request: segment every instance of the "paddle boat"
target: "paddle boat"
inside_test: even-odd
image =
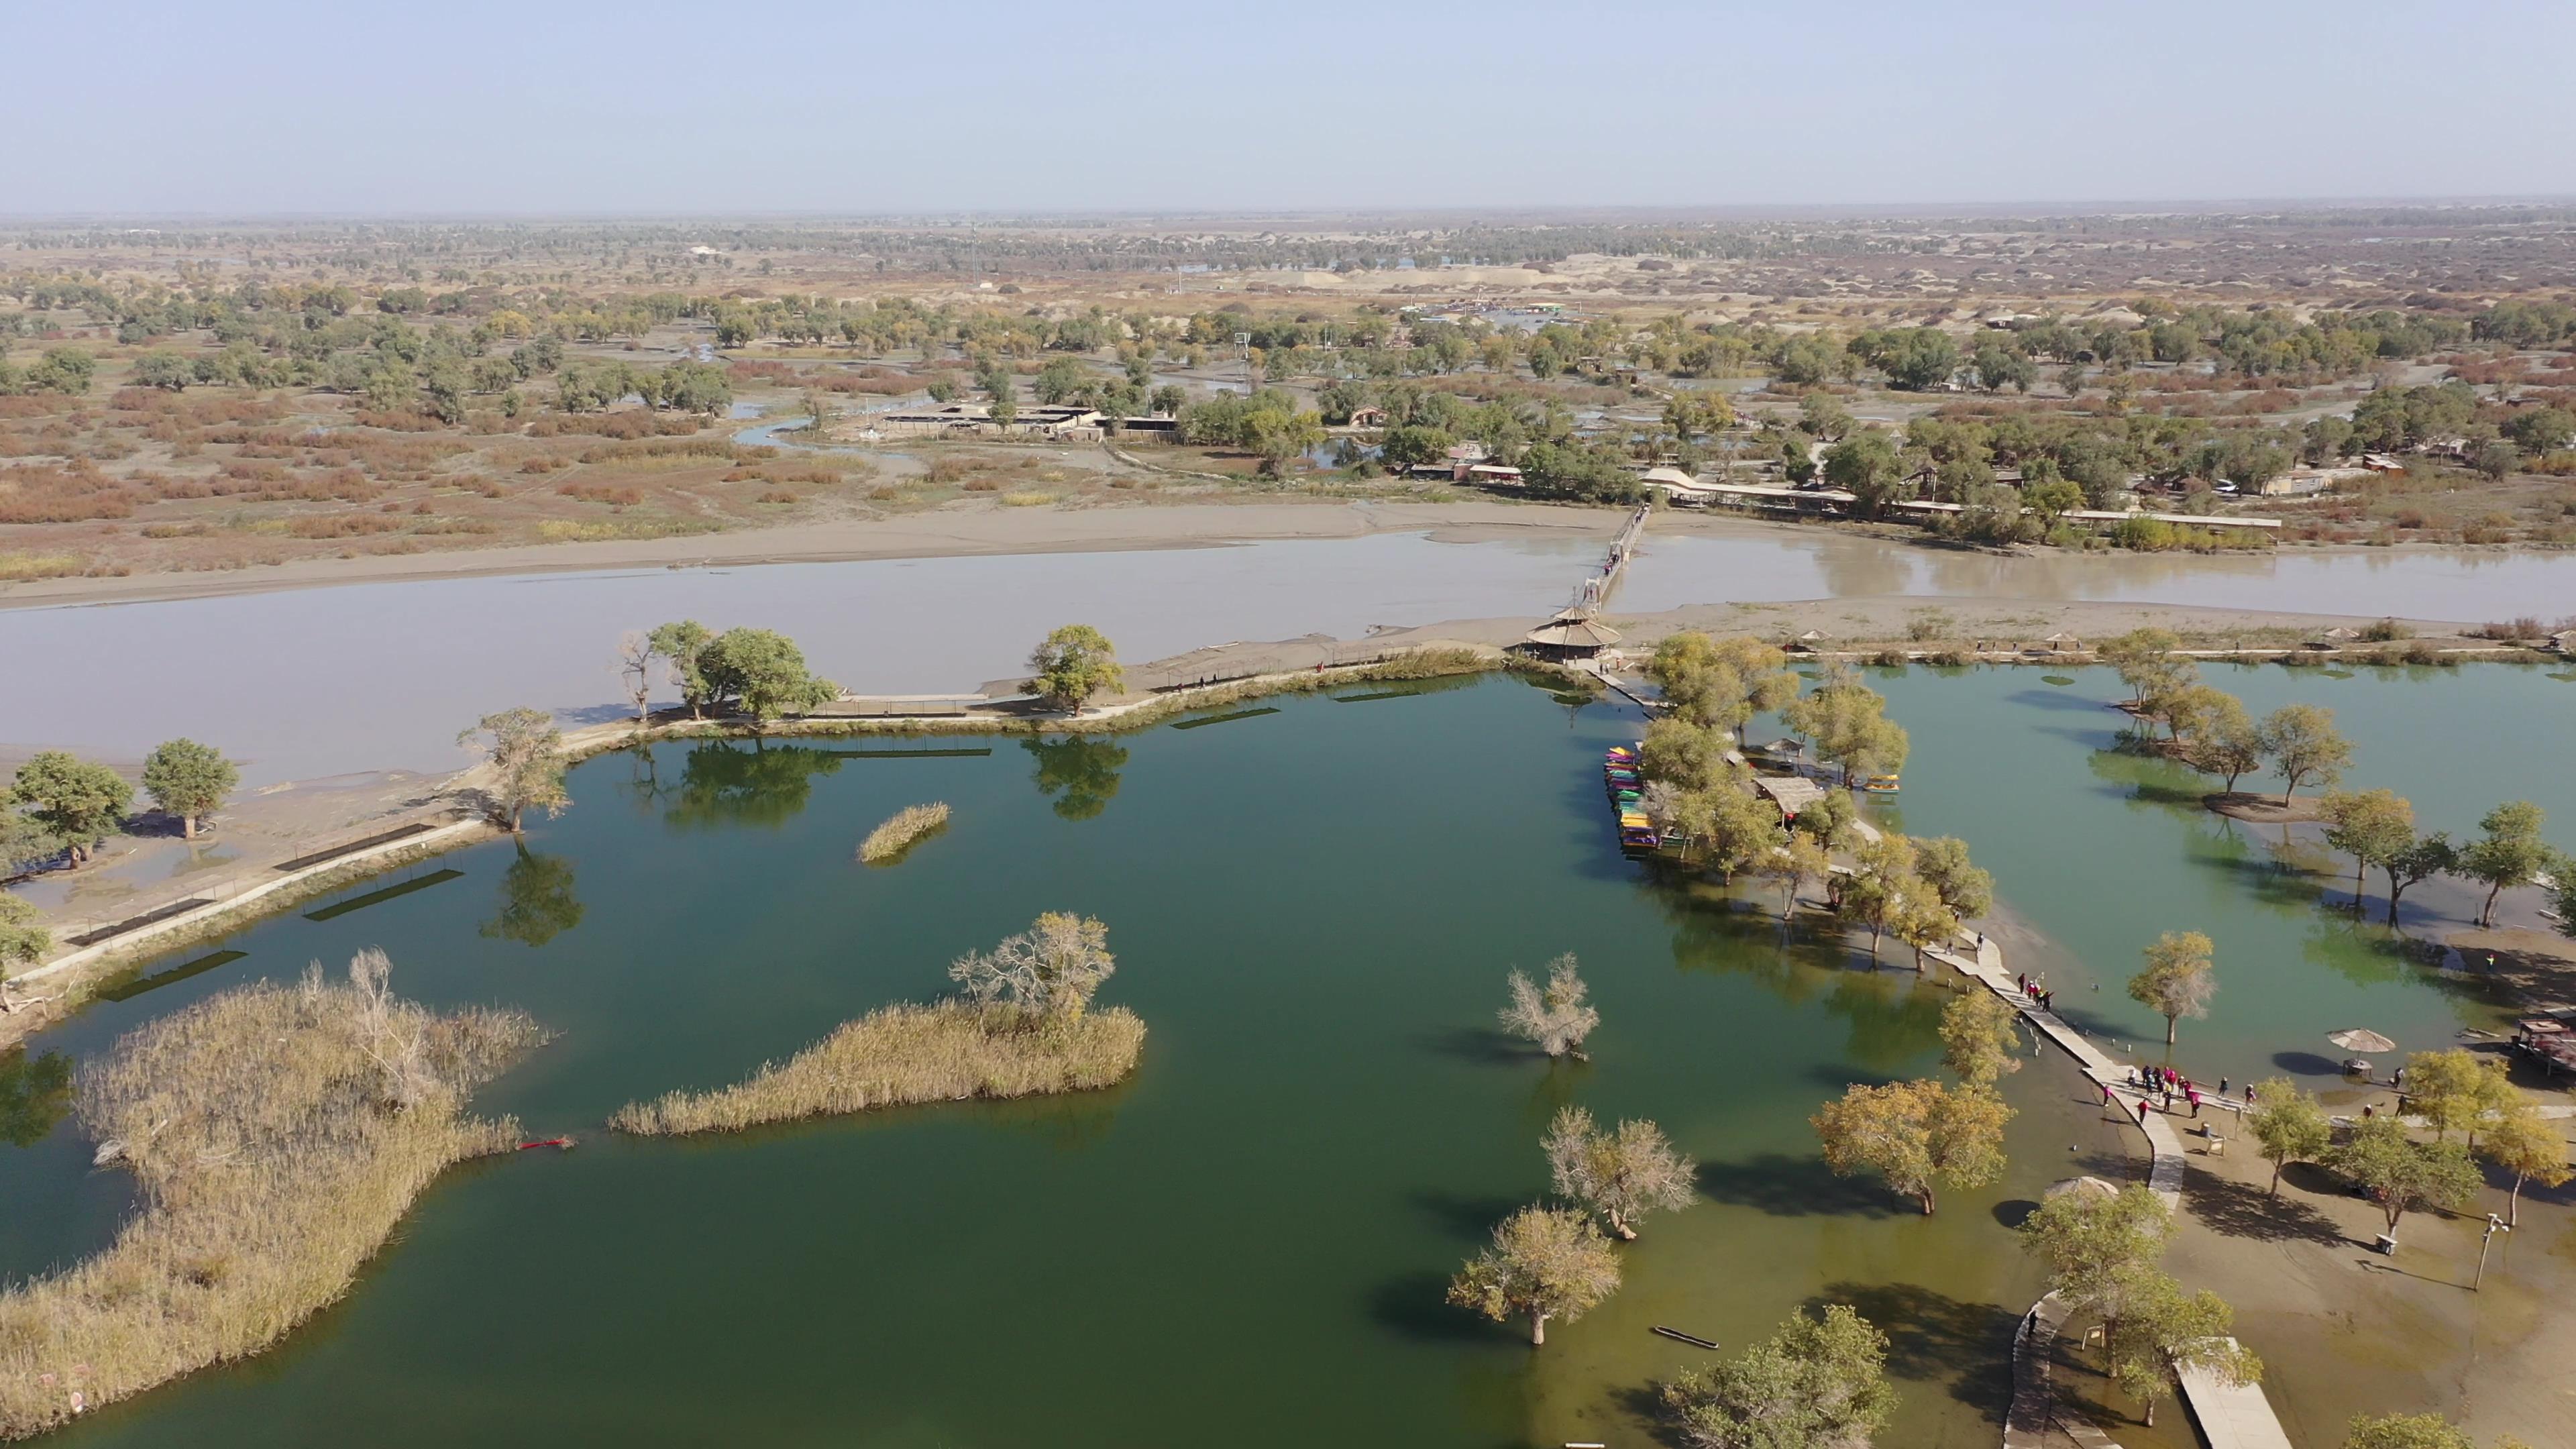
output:
[[[1884,774],[1863,777],[1853,788],[1865,793],[1876,794],[1894,794],[1899,792],[1899,776],[1894,774]]]

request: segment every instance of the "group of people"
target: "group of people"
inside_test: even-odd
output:
[[[2205,1095],[2201,1084],[2169,1066],[2131,1064],[2127,1086],[2140,1095],[2139,1110],[2141,1121],[2145,1119],[2151,1098],[2156,1099],[2159,1110],[2172,1114],[2177,1097],[2187,1102],[2194,1118],[2198,1118]],[[2249,1109],[2256,1100],[2256,1089],[2249,1082],[2243,1090],[2242,1100]],[[2214,1095],[2222,1099],[2229,1093],[2231,1081],[2222,1076]],[[2102,1090],[2106,1107],[2113,1103],[2112,1090],[2107,1085]]]
[[[2017,982],[2023,994],[2042,1010],[2053,1010],[2053,993],[2044,987],[2044,972],[2038,978],[2024,974],[2017,974]]]

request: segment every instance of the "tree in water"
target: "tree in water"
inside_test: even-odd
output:
[[[1040,793],[1053,801],[1052,810],[1060,817],[1071,821],[1097,818],[1120,789],[1122,769],[1129,760],[1129,750],[1112,740],[1073,735],[1058,739],[1023,738],[1021,745],[1037,762],[1033,779]]]
[[[1893,1414],[1897,1396],[1886,1380],[1887,1337],[1848,1305],[1830,1304],[1818,1316],[1799,1311],[1768,1341],[1716,1369],[1689,1371],[1656,1385],[1657,1400],[1682,1441],[1694,1449],[1865,1449]]]
[[[1610,1233],[1624,1240],[1636,1239],[1635,1223],[1654,1211],[1679,1211],[1695,1199],[1696,1163],[1674,1149],[1656,1124],[1643,1120],[1621,1121],[1614,1130],[1599,1130],[1586,1110],[1571,1105],[1560,1110],[1542,1142],[1556,1191],[1604,1219]]]
[[[2018,1013],[1999,997],[1979,986],[1956,996],[1943,1010],[1939,1031],[1944,1047],[1943,1064],[1964,1082],[1979,1088],[1993,1088],[2001,1076],[2018,1071],[2022,1065],[2018,1051]]]
[[[1960,923],[1987,915],[1994,907],[1994,887],[1991,873],[1971,862],[1966,842],[1954,837],[1913,837],[1916,873],[1933,888],[1946,910]]]
[[[2175,1042],[2179,1017],[2205,1018],[2216,987],[2211,959],[2215,948],[2208,935],[2196,932],[2166,932],[2145,951],[2146,966],[2127,983],[2129,996],[2164,1016],[2168,1024],[2168,1044]]]
[[[2325,786],[2334,784],[2351,761],[2353,748],[2334,726],[2332,709],[2316,705],[2292,704],[2268,714],[2257,728],[2263,752],[2286,781],[2282,799],[2285,804],[2303,780],[2314,779]]]
[[[1518,1318],[1529,1320],[1532,1346],[1543,1345],[1548,1320],[1574,1321],[1611,1295],[1619,1286],[1621,1270],[1616,1252],[1589,1219],[1578,1211],[1531,1206],[1517,1211],[1494,1229],[1492,1244],[1463,1267],[1450,1284],[1447,1301],[1499,1323]]]
[[[1588,988],[1579,976],[1577,958],[1569,952],[1549,962],[1547,981],[1543,987],[1515,968],[1507,979],[1510,1001],[1498,1014],[1503,1027],[1536,1044],[1550,1057],[1573,1056],[1579,1060],[1588,1060],[1580,1047],[1599,1022],[1599,1013],[1587,1003]]]
[[[483,749],[494,777],[486,792],[494,819],[514,833],[522,832],[524,813],[531,808],[543,809],[550,817],[559,815],[569,802],[563,779],[567,763],[560,731],[546,712],[526,707],[518,707],[483,717],[476,726],[460,733],[457,744]],[[488,744],[477,737],[489,734]]]
[[[500,901],[495,917],[478,928],[484,938],[513,940],[535,949],[579,924],[586,910],[574,893],[574,869],[567,859],[530,852],[522,840],[502,879]]]
[[[2503,889],[2526,882],[2547,869],[2552,852],[2540,834],[2545,812],[2528,801],[2501,803],[2479,820],[2481,836],[2461,849],[2459,867],[2465,875],[2490,887],[2483,901],[2478,921],[2480,928],[2492,927],[2494,908]]]
[[[239,768],[213,748],[182,737],[159,745],[144,762],[143,785],[162,811],[181,818],[184,838],[194,839],[200,819],[216,810],[239,781]]]
[[[1935,1212],[1938,1188],[1972,1189],[1992,1182],[2003,1170],[2002,1131],[2013,1114],[1996,1093],[1971,1085],[1952,1087],[1927,1079],[1876,1086],[1854,1083],[1839,1101],[1827,1103],[1810,1121],[1819,1136],[1828,1166],[1839,1176],[1870,1169],[1881,1173],[1895,1192],[1914,1199],[1926,1216]]]
[[[970,952],[954,961],[949,974],[977,1004],[1006,1006],[1028,1019],[1043,1021],[1079,1020],[1098,988],[1115,972],[1115,958],[1107,949],[1105,923],[1063,911],[1040,914],[1028,931],[1006,938],[989,952]]]

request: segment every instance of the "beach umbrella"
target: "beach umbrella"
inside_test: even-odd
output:
[[[2362,1052],[2384,1053],[2396,1050],[2396,1044],[2385,1036],[2367,1029],[2353,1028],[2328,1033],[2327,1041],[2346,1050]]]

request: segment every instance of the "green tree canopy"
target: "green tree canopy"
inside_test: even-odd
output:
[[[1802,1311],[1792,1316],[1770,1340],[1711,1370],[1690,1370],[1657,1386],[1657,1397],[1679,1436],[1694,1449],[1865,1449],[1893,1415],[1897,1396],[1886,1380],[1887,1337],[1847,1304],[1829,1304],[1820,1315]]]
[[[2291,704],[2267,714],[2258,728],[2263,749],[2285,781],[2284,802],[2303,780],[2313,779],[2331,786],[2351,762],[2353,748],[2335,727],[2332,709],[2308,704]]]
[[[0,978],[4,978],[13,966],[34,964],[52,949],[52,936],[34,905],[18,896],[0,890]]]
[[[2332,1146],[2333,1134],[2330,1119],[2315,1098],[2297,1088],[2288,1078],[2275,1076],[2254,1087],[2256,1105],[2245,1114],[2245,1124],[2258,1141],[2260,1154],[2273,1168],[2269,1192],[2276,1197],[2282,1167],[2291,1162],[2319,1162]]]
[[[784,635],[765,629],[739,627],[725,631],[703,649],[699,662],[710,698],[733,702],[744,713],[764,722],[817,707],[839,697],[838,686],[811,673],[799,648]]]
[[[2216,991],[2213,968],[2214,945],[2206,934],[2193,932],[2165,932],[2144,951],[2146,965],[2127,983],[2130,997],[2163,1015],[2168,1023],[2168,1045],[2176,1039],[2178,1019],[2184,1016],[2206,1018],[2209,1001]]]
[[[1074,712],[1095,696],[1124,689],[1123,669],[1116,663],[1114,645],[1097,629],[1085,624],[1070,624],[1054,629],[1034,650],[1029,662],[1034,674],[1025,686],[1041,696],[1051,709]]]
[[[2421,1143],[2411,1140],[2401,1120],[2393,1115],[2370,1118],[2355,1124],[2348,1138],[2327,1154],[2325,1165],[2356,1183],[2382,1208],[2391,1239],[2406,1212],[2426,1208],[2458,1208],[2471,1200],[2484,1180],[2463,1145],[2445,1142]]]
[[[32,755],[16,772],[12,784],[16,800],[30,807],[29,815],[57,849],[67,850],[74,867],[89,860],[96,845],[121,827],[133,798],[134,786],[109,766],[81,760],[66,751],[50,750]]]
[[[159,745],[144,762],[143,785],[161,811],[182,818],[184,836],[194,838],[200,818],[213,813],[239,781],[239,768],[213,748],[183,737]]]

